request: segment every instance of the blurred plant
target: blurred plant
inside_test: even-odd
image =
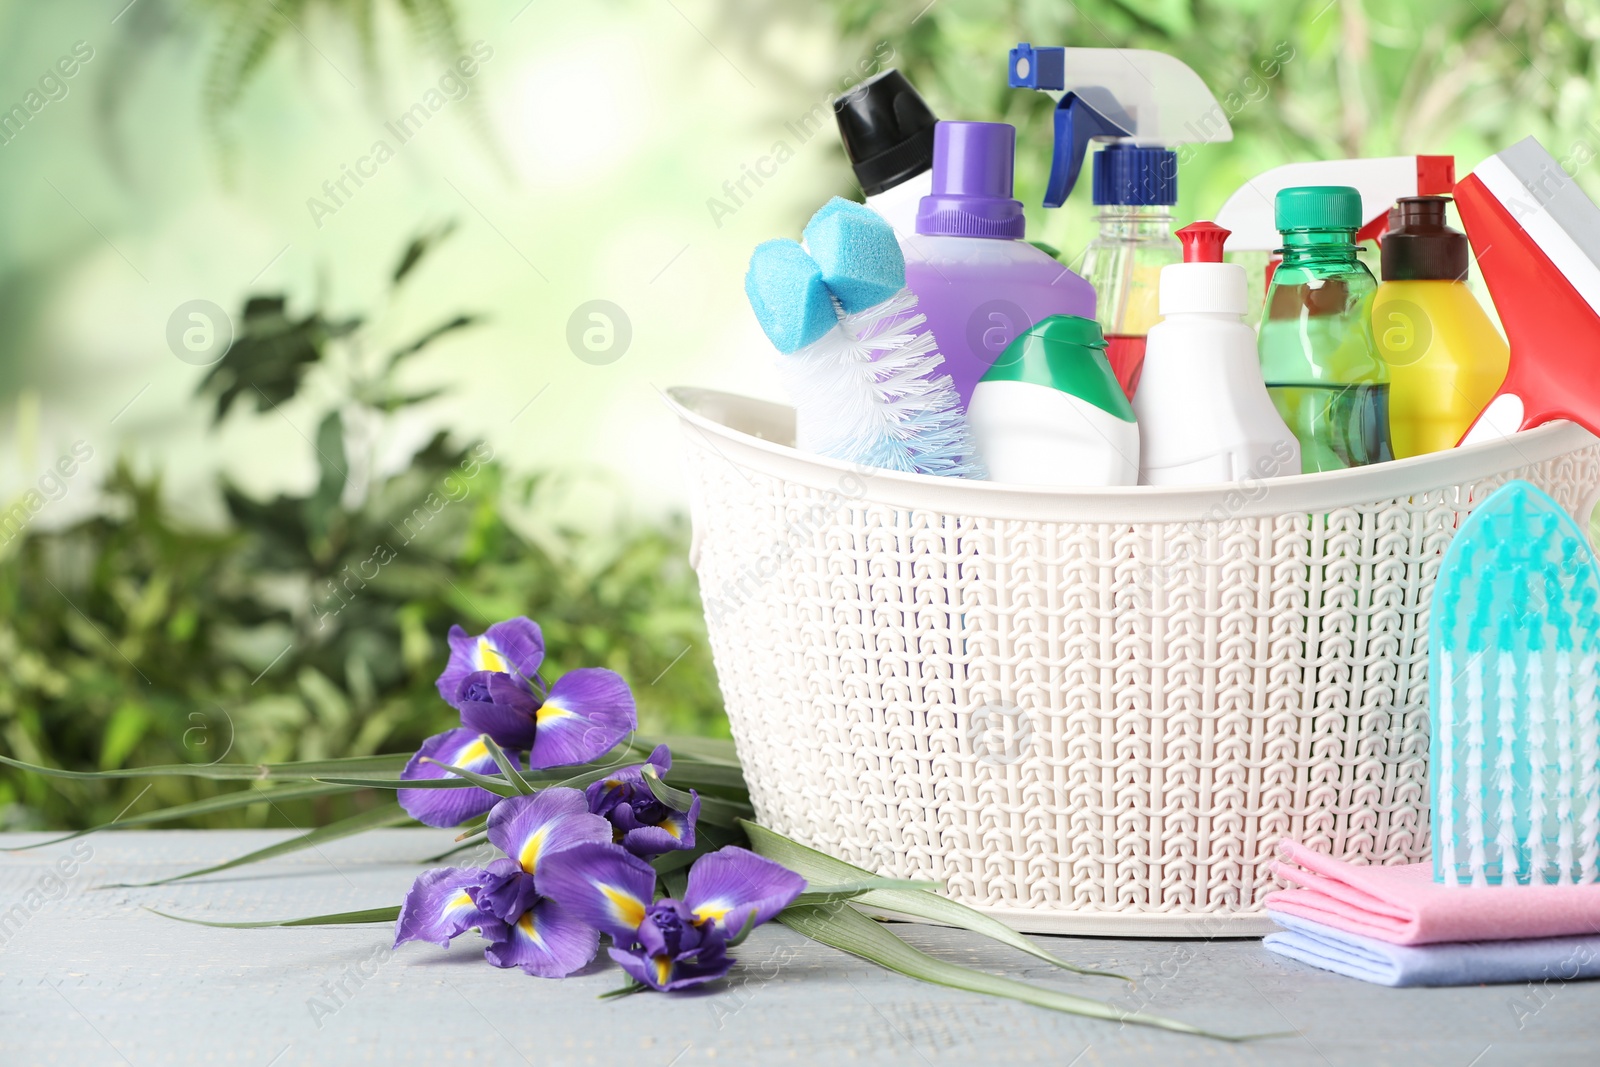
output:
[[[158,476],[143,478],[122,462],[104,486],[105,512],[58,532],[28,531],[0,564],[0,735],[12,756],[73,768],[322,758],[411,749],[450,724],[433,686],[447,651],[440,636],[457,620],[476,632],[499,619],[526,613],[541,620],[554,669],[603,664],[634,679],[643,726],[658,731],[726,735],[681,517],[651,527],[620,521],[604,543],[577,531],[542,523],[537,540],[517,528],[515,513],[535,513],[561,486],[551,475],[513,476],[495,461],[489,445],[436,433],[397,471],[379,469],[374,458],[388,423],[439,394],[437,389],[407,391],[398,381],[410,358],[478,319],[456,314],[394,350],[375,350],[376,328],[364,317],[336,318],[319,309],[294,315],[282,296],[250,297],[238,337],[199,387],[214,402],[217,419],[328,393],[314,442],[319,475],[309,491],[259,499],[224,481],[230,528],[216,532],[187,529],[167,510]],[[24,776],[0,772],[0,824],[79,827],[107,821],[142,795],[139,780],[78,782]],[[254,824],[282,825],[349,814],[350,797],[277,804],[252,812]],[[392,273],[391,301],[450,230],[447,226],[414,239]],[[145,804],[169,805],[214,794],[215,783],[170,777],[154,782]]]
[[[303,42],[333,67],[333,62],[308,36],[321,26],[342,25],[351,32],[359,49],[368,98],[377,114],[383,73],[380,57],[380,22],[384,10],[392,12],[421,50],[447,68],[467,53],[456,0],[270,0],[146,0],[127,9],[127,18],[107,64],[114,72],[102,80],[96,115],[113,166],[126,177],[121,141],[116,132],[116,120],[132,82],[163,40],[197,29],[211,37],[201,89],[201,110],[226,164],[231,164],[234,145],[227,123],[272,56],[284,42]],[[487,115],[475,93],[465,100],[470,120],[497,163],[504,165],[498,146],[489,133]]]

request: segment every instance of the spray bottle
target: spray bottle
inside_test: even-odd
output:
[[[1097,293],[1097,317],[1108,343],[1108,357],[1126,395],[1134,396],[1149,330],[1157,320],[1158,285],[1162,269],[1183,259],[1173,232],[1172,208],[1177,199],[1177,144],[1229,141],[1233,136],[1225,112],[1196,72],[1171,55],[1146,50],[1033,47],[1024,42],[1010,52],[1010,86],[1060,93],[1055,116],[1055,141],[1045,207],[1060,207],[1073,189],[1091,140],[1109,142],[1093,159],[1093,202],[1098,208],[1098,231],[1085,253],[1082,271]]]
[[[1089,284],[1044,252],[1024,241],[1025,222],[1021,203],[1012,197],[1015,128],[1007,124],[940,121],[935,129],[932,192],[920,202],[916,223],[917,236],[906,242],[906,280],[928,320],[964,407],[978,382],[1016,337],[1052,315],[1094,316],[1094,293]]]
[[[1180,485],[1238,481],[1301,473],[1300,447],[1267,393],[1258,363],[1255,331],[1242,320],[1249,310],[1245,268],[1221,261],[1227,230],[1208,222],[1199,222],[1178,230],[1185,261],[1162,268],[1159,292],[1161,320],[1150,331],[1144,372],[1132,402],[1140,433],[1141,484]]]
[[[916,214],[922,198],[931,194],[935,115],[901,72],[892,68],[867,79],[834,101],[833,108],[841,139],[868,206],[890,222],[903,245],[915,234]]]

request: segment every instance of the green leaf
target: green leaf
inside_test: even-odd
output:
[[[267,790],[243,790],[138,815],[125,817],[49,840],[19,847],[11,851],[21,851],[56,844],[99,831],[131,828],[246,807],[254,804],[284,802],[352,793],[356,789],[348,786],[329,786],[317,783],[284,786]]]
[[[389,803],[313,830],[300,836],[257,850],[223,863],[158,880],[142,883],[124,883],[105,886],[101,888],[133,888],[163,885],[250,864],[323,844],[327,842],[362,833],[372,829],[405,825],[414,821],[396,803]]]
[[[874,889],[861,894],[856,903],[973,931],[1008,945],[1053,965],[1076,973],[1132,980],[1123,975],[1079,967],[1048,953],[1002,922],[937,893],[902,889]],[[742,821],[741,826],[747,834],[753,850],[807,879],[808,884],[829,885],[872,876],[870,872],[807,847],[753,822]]]
[[[516,790],[519,795],[531,795],[537,791],[521,775],[515,763],[488,734],[480,734],[479,738],[506,778]]]
[[[219,780],[311,780],[348,771],[390,772],[401,770],[410,759],[410,754],[387,754],[381,755],[267,764],[175,764],[96,771],[76,771],[34,764],[0,754],[0,763],[43,776],[78,780],[119,779],[153,777],[195,777]]]
[[[937,883],[879,877],[864,877],[845,883],[826,885],[815,885],[808,882],[807,889],[798,896],[794,902],[801,905],[830,903],[835,901],[854,899],[869,891],[878,890],[907,890],[923,892],[932,892],[940,888]]]
[[[130,701],[119,706],[107,723],[103,732],[99,763],[102,770],[119,767],[145,734],[150,725],[150,718],[144,707]]]
[[[722,764],[736,768],[741,767],[733,742],[725,739],[705,737],[674,735],[641,735],[638,739],[649,751],[659,744],[666,744],[673,755],[675,771],[678,761],[688,759]]]
[[[1216,1034],[1177,1020],[1121,1009],[1111,1004],[1004,977],[992,975],[938,959],[922,952],[846,903],[827,905],[792,905],[777,916],[777,921],[813,940],[851,954],[892,971],[917,980],[984,995],[1010,999],[1069,1014],[1133,1024],[1230,1041],[1241,1041],[1249,1038]]]
[[[392,282],[397,287],[419,265],[428,254],[452,234],[456,227],[456,222],[451,220],[430,231],[425,231],[413,238],[404,251],[393,273]]]
[[[399,905],[293,919],[238,922],[210,921],[174,915],[147,906],[143,909],[160,916],[180,922],[217,928],[236,929],[248,929],[346,924],[363,924],[388,923],[396,921],[401,909]]]
[[[306,525],[312,536],[320,540],[327,536],[337,515],[347,479],[348,463],[342,414],[336,409],[327,414],[319,425],[314,445],[319,473],[318,487],[306,502]]]
[[[597,999],[603,1000],[620,998],[648,990],[652,987],[636,981],[632,981],[627,985],[598,995]]]
[[[700,802],[699,820],[729,827],[736,826],[739,821],[753,814],[753,810],[749,804],[701,795]],[[657,776],[652,765],[646,764],[643,771],[643,779],[657,800],[680,812],[689,810],[694,798],[688,793],[667,784]]]
[[[406,345],[392,352],[387,362],[387,367],[391,370],[399,363],[408,357],[422,351],[438,339],[452,332],[468,328],[482,321],[481,316],[470,314],[460,314],[433,327]]]
[[[421,779],[342,777],[315,778],[314,780],[322,784],[393,790],[408,789],[438,789],[479,788],[476,783],[459,778]]]
[[[424,756],[424,762],[430,763],[442,768],[472,784],[503,798],[518,795],[516,787],[503,778],[484,775]]]

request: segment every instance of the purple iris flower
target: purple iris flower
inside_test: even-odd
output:
[[[478,671],[463,677],[453,703],[459,709],[463,727],[488,735],[508,751],[528,752],[529,766],[534,770],[584,763],[601,756],[637,726],[636,707],[629,687],[618,673],[602,668],[583,668],[567,672],[546,693],[529,688],[528,684],[503,672]]]
[[[616,672],[595,667],[569,671],[547,689],[539,672],[544,650],[541,631],[531,620],[521,617],[492,625],[483,635],[472,637],[457,625],[450,633],[451,657],[437,684],[442,695],[460,711],[461,727],[429,738],[401,773],[402,779],[441,779],[455,776],[427,759],[483,774],[498,775],[498,766],[479,737],[486,734],[519,762],[524,758],[532,771],[585,763],[604,755],[637,726],[637,709],[628,685]],[[453,826],[492,809],[498,797],[477,787],[401,789],[398,793],[399,804],[416,819],[430,826]],[[658,832],[667,837],[678,823],[670,822]]]
[[[607,819],[614,826],[614,840],[628,851],[644,859],[650,859],[670,851],[693,848],[700,803],[697,792],[690,790],[691,802],[687,812],[672,808],[655,798],[644,778],[645,766],[653,767],[657,777],[664,780],[671,765],[670,751],[666,745],[660,745],[653,751],[646,764],[623,768],[604,779],[588,785],[586,794],[591,811]]]
[[[562,977],[586,965],[597,953],[599,930],[545,894],[544,883],[574,848],[611,839],[610,824],[589,812],[583,795],[575,789],[553,788],[534,795],[508,798],[495,805],[488,822],[489,841],[508,855],[482,868],[448,868],[427,871],[416,880],[404,903],[397,924],[395,946],[417,939],[446,947],[455,936],[475,927],[489,943],[484,956],[497,967],[516,967],[539,977]]]
[[[458,777],[437,764],[442,763],[480,774],[494,775],[499,773],[498,765],[482,742],[479,730],[458,728],[427,738],[399,776],[409,780],[430,780]],[[402,808],[415,819],[429,826],[452,827],[491,810],[502,799],[495,794],[477,787],[436,788],[398,789],[397,798]]]
[[[459,625],[452,626],[447,637],[451,652],[447,666],[435,683],[442,698],[454,705],[463,680],[470,674],[483,671],[511,674],[531,684],[537,680],[545,649],[541,629],[528,617],[519,616],[490,626],[483,635],[471,636]]]
[[[777,915],[806,888],[803,877],[745,849],[731,846],[703,856],[692,866],[682,902],[668,898],[652,901],[656,872],[647,864],[616,845],[581,844],[566,851],[540,882],[540,888],[570,913],[614,938],[610,956],[637,980],[659,991],[683,988],[722,977],[735,960],[726,953],[728,939]]]

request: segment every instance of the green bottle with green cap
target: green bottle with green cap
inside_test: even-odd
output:
[[[1355,234],[1364,219],[1359,191],[1346,186],[1309,186],[1281,189],[1274,203],[1276,229],[1282,234],[1281,260],[1270,283],[1258,340],[1262,374],[1278,412],[1300,443],[1303,473],[1337,470],[1393,459],[1389,419],[1389,370],[1378,354],[1370,326],[1370,307],[1378,284],[1369,269],[1359,260]]]
[[[1133,485],[1138,481],[1140,436],[1134,413],[1105,355],[1107,344],[1095,320],[1069,315],[1053,315],[1014,338],[977,383],[967,409],[968,426],[993,481],[1022,484],[1066,486]]]

